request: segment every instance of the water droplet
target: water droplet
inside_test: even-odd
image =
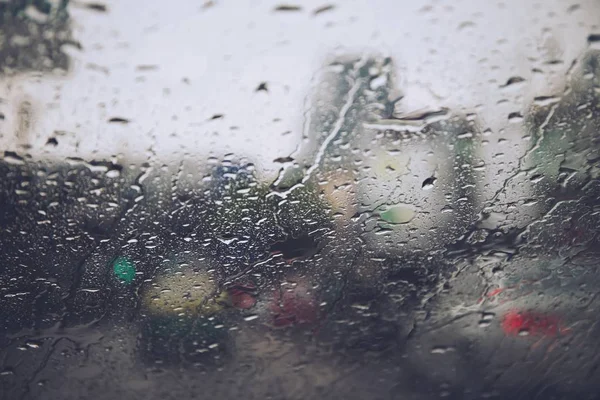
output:
[[[99,3],[84,3],[84,6],[89,9],[94,11],[101,12],[107,12],[107,6],[103,4]]]
[[[7,164],[16,165],[24,165],[25,163],[24,159],[13,152],[6,151],[5,150],[3,159]]]
[[[596,50],[600,50],[600,34],[590,34],[588,37],[588,44],[590,48]]]
[[[495,317],[495,313],[488,312],[484,312],[482,315],[481,319],[478,324],[480,326],[478,327],[484,328],[489,326]]]
[[[517,76],[513,76],[508,79],[505,85],[501,86],[503,87],[507,87],[513,85],[519,84],[525,82],[525,79],[521,77]]]
[[[445,206],[441,209],[442,214],[443,213],[453,213],[454,211],[454,210],[451,206],[447,205]]]
[[[534,98],[534,105],[536,105],[542,107],[548,106],[556,103],[560,101],[560,98],[555,96],[540,96]]]
[[[108,120],[109,123],[126,124],[127,124],[131,121],[130,120],[125,118],[119,117],[113,117]]]
[[[275,11],[300,11],[303,9],[299,6],[297,5],[293,5],[284,4],[277,6],[275,9]]]
[[[437,179],[436,178],[432,176],[424,180],[422,184],[422,189],[425,190],[431,190],[434,186]]]
[[[333,5],[325,5],[318,8],[313,11],[313,15],[317,15],[325,12],[333,10],[336,7]]]
[[[517,123],[522,121],[523,120],[523,116],[518,112],[513,112],[509,114],[508,118],[509,122],[513,123]]]
[[[454,348],[450,346],[434,346],[431,350],[431,354],[444,354],[446,353],[454,350]]]
[[[116,178],[120,176],[120,173],[119,169],[112,169],[108,171],[107,171],[105,175],[109,178]]]
[[[385,209],[379,212],[380,218],[385,221],[392,224],[404,224],[409,222],[414,218],[416,214],[415,210],[413,206],[408,204],[399,204],[392,206],[384,206]]]

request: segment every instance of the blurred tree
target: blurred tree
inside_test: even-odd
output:
[[[18,0],[7,2],[0,2],[0,74],[9,75],[20,72],[35,71],[52,71],[56,69],[67,70],[69,66],[69,56],[62,50],[65,44],[77,44],[71,40],[71,32],[67,8],[68,0]]]

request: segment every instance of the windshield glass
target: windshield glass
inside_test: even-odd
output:
[[[598,1],[402,2],[390,0],[320,2],[149,0],[0,0],[0,399],[173,399],[206,398],[364,399],[595,398],[598,391],[598,293],[600,289],[600,7]]]

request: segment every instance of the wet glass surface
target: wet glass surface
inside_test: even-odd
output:
[[[148,1],[0,0],[0,399],[266,399],[597,399],[599,388],[600,187],[600,5],[597,1],[405,2],[379,0],[338,2]]]

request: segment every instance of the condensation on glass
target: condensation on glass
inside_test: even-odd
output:
[[[598,391],[598,307],[600,230],[600,5],[597,1],[405,2],[382,0],[336,2],[75,0],[0,0],[0,399],[159,399],[208,398],[363,399],[596,398]]]

